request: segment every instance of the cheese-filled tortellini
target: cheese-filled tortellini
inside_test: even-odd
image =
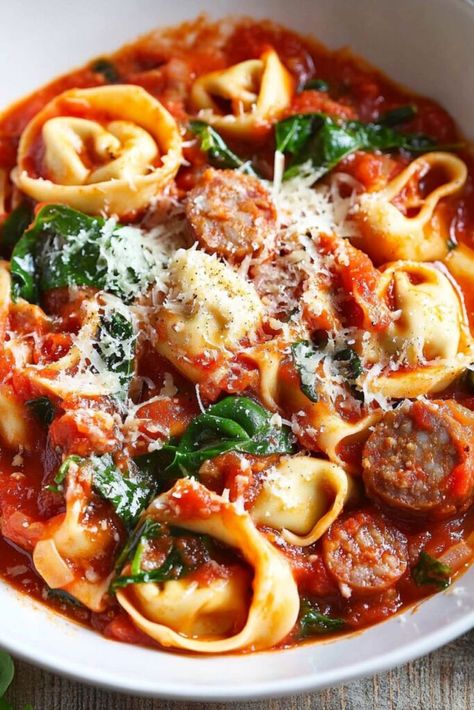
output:
[[[121,215],[130,214],[147,206],[175,175],[181,163],[181,139],[178,125],[162,104],[140,87],[132,85],[115,85],[86,89],[73,89],[60,94],[44,107],[27,125],[20,139],[17,168],[14,172],[14,180],[22,191],[39,202],[55,202],[62,203],[91,214],[107,213]]]
[[[200,77],[193,84],[191,98],[194,108],[199,111],[199,117],[224,133],[237,137],[250,138],[267,129],[272,122],[278,119],[291,100],[294,88],[294,81],[274,50],[269,49],[258,59],[251,59],[222,70],[215,71]]]
[[[342,468],[328,461],[307,456],[283,457],[280,462],[265,471],[262,487],[250,511],[254,522],[281,530],[284,538],[291,544],[302,546],[310,545],[320,538],[342,511],[344,505],[350,494],[350,480]]]
[[[0,442],[9,449],[17,449],[21,447],[27,450],[31,449],[31,437],[30,433],[31,425],[25,405],[20,401],[8,383],[2,383],[0,387]],[[10,274],[5,262],[0,262],[0,347],[9,352],[13,359],[15,358],[12,348],[11,338],[5,344],[5,336],[8,325],[10,306]]]
[[[455,249],[449,252],[444,262],[448,270],[462,290],[468,316],[471,326],[471,330],[474,325],[474,293],[472,288],[474,269],[474,250],[464,244],[458,244]]]
[[[288,561],[256,528],[248,513],[210,491],[200,484],[190,479],[180,479],[173,488],[156,499],[145,513],[145,519],[173,526],[179,526],[180,530],[206,535],[238,552],[244,563],[230,564],[226,575],[213,576],[210,580],[198,570],[167,581],[130,583],[117,588],[117,599],[138,628],[163,646],[204,653],[215,653],[269,648],[283,639],[291,630],[297,618],[299,609],[299,596]],[[125,581],[131,571],[130,566],[124,569]]]
[[[367,410],[363,408],[356,415],[346,418],[341,415],[328,391],[321,391],[318,395],[318,401],[311,401],[302,390],[299,376],[289,357],[285,353],[289,348],[289,344],[283,341],[276,341],[255,346],[245,351],[245,359],[257,366],[259,373],[258,391],[261,401],[271,410],[280,412],[284,416],[293,420],[293,429],[304,448],[326,454],[330,461],[350,472],[356,471],[357,467],[345,453],[364,441],[369,432],[369,428],[381,418],[381,412],[373,409]]]
[[[97,508],[95,516],[90,508],[91,498],[91,472],[87,466],[82,466],[72,461],[68,465],[66,484],[66,512],[51,519],[45,526],[45,531],[41,539],[37,542],[33,552],[33,562],[37,571],[51,588],[65,591],[93,611],[103,611],[106,605],[106,596],[113,572],[110,565],[104,565],[104,560],[110,559],[116,548],[120,537],[117,527],[111,516],[106,517],[103,510],[99,520]]]
[[[365,380],[368,391],[381,392],[385,397],[409,398],[440,391],[449,385],[472,360],[474,352],[464,304],[459,293],[448,276],[433,265],[413,262],[396,262],[383,269],[379,285],[379,295],[391,308],[393,319],[387,329],[366,341],[364,360],[376,370],[369,370]]]
[[[354,238],[354,244],[367,253],[376,264],[380,264],[401,259],[428,261],[442,258],[447,254],[448,224],[445,225],[437,207],[442,199],[459,191],[466,182],[467,170],[465,163],[455,155],[443,152],[433,152],[422,156],[413,161],[381,191],[363,194],[359,197],[354,217],[360,228],[360,235]],[[437,176],[440,172],[443,177],[443,182],[425,196],[418,190],[415,198],[403,198],[403,191],[415,180],[420,184],[431,174]],[[393,202],[396,198],[404,200],[404,213]]]
[[[82,326],[78,334],[73,336],[71,348],[64,356],[53,362],[43,365],[27,364],[23,370],[23,374],[30,382],[35,391],[63,399],[79,392],[83,397],[124,396],[128,387],[128,378],[117,364],[116,358],[121,357],[124,365],[128,364],[130,375],[133,370],[135,333],[129,309],[117,298],[103,293],[95,298],[85,300],[81,305]],[[114,330],[120,325],[120,340]]]
[[[169,289],[166,299],[153,317],[153,324],[156,330],[155,346],[159,353],[167,358],[184,374],[194,382],[200,382],[212,370],[216,370],[239,345],[243,338],[253,338],[261,322],[264,310],[254,286],[214,256],[194,248],[178,250],[169,265]]]
[[[31,435],[31,422],[29,421],[27,409],[24,404],[20,402],[8,384],[2,384],[0,387],[0,439],[2,444],[8,448],[13,450],[21,448],[28,450],[32,448]]]
[[[194,579],[171,580],[162,585],[146,583],[141,585],[134,595],[140,599],[142,607],[146,609],[148,620],[153,623],[166,626],[178,633],[190,638],[213,638],[220,636],[232,635],[241,630],[245,624],[248,608],[248,595],[251,584],[250,575],[242,568],[235,567],[226,571],[227,575],[208,580],[203,585]]]

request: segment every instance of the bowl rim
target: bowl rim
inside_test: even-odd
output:
[[[414,635],[413,640],[373,657],[320,672],[316,670],[299,677],[247,682],[244,686],[222,681],[209,686],[188,682],[178,687],[175,681],[168,682],[159,675],[155,681],[140,679],[139,684],[113,672],[105,671],[98,665],[93,668],[70,659],[59,651],[45,653],[44,649],[30,648],[12,638],[2,638],[0,626],[0,647],[18,658],[50,672],[58,674],[71,680],[118,693],[151,698],[179,701],[216,702],[230,702],[278,698],[321,690],[342,685],[354,680],[371,676],[408,663],[435,650],[474,628],[474,608],[455,620],[418,637]],[[367,629],[382,628],[397,621],[403,615],[414,615],[432,599],[454,592],[464,574],[445,593],[441,592],[403,609],[399,613]],[[46,607],[19,590],[13,589],[18,596],[42,608],[55,619],[59,619],[94,635],[99,633]],[[337,643],[346,638],[363,635],[365,629],[327,640],[322,639],[306,646],[308,650],[322,645]],[[281,654],[290,653],[302,646],[253,654],[254,658],[270,657],[276,653]],[[1,585],[12,589],[9,584],[1,580]],[[178,656],[163,649],[162,653]],[[121,643],[110,639],[104,639],[111,643]],[[217,656],[206,656],[210,661]],[[124,650],[131,645],[123,643]]]

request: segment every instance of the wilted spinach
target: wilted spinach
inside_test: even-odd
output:
[[[441,562],[424,551],[421,551],[417,564],[412,568],[412,578],[417,586],[431,585],[441,590],[445,589],[450,585],[452,572],[449,566]]]
[[[320,178],[333,168],[345,157],[358,150],[397,150],[401,149],[411,152],[420,153],[432,150],[436,145],[435,141],[425,135],[416,133],[403,133],[391,127],[398,118],[393,116],[388,119],[389,123],[364,123],[355,120],[347,121],[339,121],[323,113],[310,113],[291,116],[277,123],[275,129],[276,149],[290,156],[291,160],[284,174],[285,180],[297,174],[303,164],[311,162],[316,174],[316,179]]]
[[[197,416],[179,439],[171,441],[158,451],[135,459],[143,470],[156,471],[162,477],[178,477],[195,475],[204,461],[211,459],[227,451],[237,451],[260,455],[283,453],[290,453],[294,450],[291,431],[287,426],[277,427],[272,422],[272,413],[247,397],[230,396],[211,406],[203,413]]]
[[[243,160],[230,149],[218,132],[209,125],[202,121],[198,120],[192,120],[189,124],[190,130],[200,139],[200,149],[207,153],[211,164],[219,168],[241,168],[244,173],[256,175],[256,172],[249,162]]]
[[[132,240],[139,232],[132,227],[125,227],[99,217],[91,217],[67,206],[48,204],[39,210],[32,225],[23,235],[14,248],[11,259],[12,293],[14,300],[22,298],[32,303],[38,303],[42,295],[51,289],[75,286],[88,286],[107,291],[128,302],[154,278],[153,272],[154,262],[152,253],[142,243],[139,238]]]

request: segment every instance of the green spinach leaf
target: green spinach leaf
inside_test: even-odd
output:
[[[143,540],[148,540],[158,537],[161,533],[162,529],[162,525],[150,518],[146,518],[143,522],[140,523],[130,535],[118,558],[117,559],[115,568],[118,573],[130,559],[135,556],[137,548],[142,544]]]
[[[147,476],[142,473],[134,462],[130,461],[128,471],[124,473],[117,467],[109,453],[102,456],[92,456],[88,463],[92,470],[92,482],[95,489],[102,497],[111,502],[117,514],[129,529],[146,507],[155,489],[153,481]]]
[[[301,607],[299,619],[299,636],[302,638],[323,634],[330,633],[343,629],[345,625],[345,621],[343,619],[327,615],[321,613],[318,608],[313,605],[307,600],[303,600]]]
[[[47,591],[47,598],[52,600],[57,601],[62,604],[82,608],[85,606],[80,602],[71,594],[61,589],[49,588]]]
[[[424,551],[421,551],[417,564],[412,568],[412,578],[417,586],[431,585],[441,590],[445,589],[450,585],[452,572],[449,566],[441,562]]]
[[[99,58],[90,65],[91,70],[95,73],[99,73],[103,76],[107,83],[111,84],[120,82],[120,76],[118,71],[116,67],[109,59],[105,58]]]
[[[184,561],[178,547],[175,543],[175,539],[184,536],[199,539],[211,556],[215,551],[213,539],[207,535],[193,532],[176,526],[166,526],[149,518],[142,521],[131,535],[120,555],[115,568],[118,574],[128,561],[130,565],[130,573],[126,575],[118,575],[111,584],[112,593],[118,588],[137,583],[162,582],[183,577],[196,567],[190,563]],[[172,539],[169,551],[165,560],[158,568],[143,570],[142,563],[149,541],[165,536]]]
[[[167,557],[160,567],[151,570],[143,571],[139,571],[134,574],[120,576],[115,578],[112,582],[110,588],[111,592],[117,591],[115,590],[132,584],[153,583],[159,583],[180,578],[186,574],[187,568],[182,559],[178,550],[173,546]]]
[[[94,455],[87,458],[76,456],[68,456],[59,469],[54,480],[56,484],[62,485],[67,475],[71,464],[87,469],[91,476],[92,485],[96,492],[111,503],[115,511],[127,528],[132,527],[147,505],[155,490],[154,482],[146,472],[141,471],[133,461],[129,462],[128,470],[124,472],[118,468],[110,454]]]
[[[260,455],[283,453],[291,453],[293,449],[293,441],[290,429],[286,426],[276,427],[272,422],[272,413],[247,397],[230,396],[211,406],[193,420],[179,440],[168,444],[156,453],[155,461],[164,473],[175,477],[195,475],[204,461],[211,459],[227,451],[237,451]]]
[[[436,146],[436,142],[422,134],[411,134],[399,132],[389,125],[378,123],[363,123],[359,121],[338,121],[324,113],[314,113],[310,114],[297,114],[277,123],[275,129],[276,149],[293,157],[284,174],[285,179],[298,174],[303,164],[311,161],[317,180],[333,168],[345,157],[358,150],[404,150],[416,153],[428,151]]]
[[[301,153],[308,142],[313,132],[315,121],[314,114],[298,114],[278,122],[275,126],[275,135],[276,147],[280,152],[295,156]]]
[[[300,389],[310,401],[317,402],[319,398],[316,386],[316,382],[314,364],[312,360],[315,354],[315,347],[308,341],[299,341],[291,345],[291,354],[300,379]]]
[[[22,202],[8,215],[3,224],[0,231],[0,250],[3,257],[9,258],[13,249],[33,219],[33,211],[30,205],[26,202]]]
[[[417,114],[417,107],[414,105],[404,105],[386,112],[379,118],[378,123],[390,127],[397,126],[412,120]]]
[[[14,666],[13,661],[11,657],[8,653],[4,651],[0,651],[0,698],[4,695],[11,683],[13,679],[14,675]]]
[[[42,295],[51,289],[75,286],[88,286],[107,291],[119,297],[125,302],[129,302],[154,279],[155,260],[152,251],[142,242],[140,230],[133,227],[125,227],[110,220],[106,221],[100,217],[91,217],[67,206],[49,204],[40,209],[32,225],[23,235],[14,248],[11,261],[12,293],[14,300],[21,298],[33,303],[38,303]]]
[[[244,161],[231,150],[220,135],[211,126],[200,120],[192,120],[189,124],[190,130],[199,138],[201,150],[207,153],[211,163],[216,167],[221,168],[242,168],[242,172],[256,176],[257,173],[248,161]]]
[[[121,400],[125,400],[128,394],[128,388],[134,372],[136,335],[130,311],[124,308],[119,311],[107,309],[101,318],[97,340],[94,346],[108,370],[118,375],[121,389],[114,395]]]
[[[300,379],[300,390],[313,402],[317,402],[319,398],[317,387],[316,369],[318,364],[323,358],[315,358],[319,348],[310,341],[299,341],[291,345],[291,352],[293,360]],[[337,363],[338,372],[347,382],[350,387],[353,396],[359,399],[361,394],[356,387],[356,381],[363,371],[362,363],[359,356],[354,349],[349,346],[338,351],[332,355],[333,362]],[[325,343],[320,344],[324,348]]]
[[[294,450],[291,430],[286,426],[279,427],[272,424],[272,413],[247,397],[230,396],[213,405],[194,419],[180,438],[172,440],[158,451],[138,457],[135,460],[140,469],[162,482],[170,478],[196,475],[203,462],[228,451],[237,451],[261,455],[280,453],[290,453]]]
[[[303,90],[313,90],[323,92],[329,92],[330,86],[328,82],[322,79],[315,78],[308,81],[304,84]]]
[[[26,405],[28,408],[40,423],[47,427],[51,424],[54,419],[56,413],[56,409],[50,398],[43,396],[30,400],[26,401]]]
[[[130,537],[117,561],[116,570],[120,571],[129,560],[130,562],[130,575],[116,576],[111,585],[112,593],[118,588],[127,586],[136,583],[161,582],[181,577],[187,572],[187,568],[182,559],[178,549],[173,544],[164,562],[158,568],[142,571],[142,560],[148,541],[158,538],[165,534],[174,535],[172,528],[166,528],[166,533],[162,524],[147,517],[138,527]]]
[[[363,370],[361,359],[353,348],[349,347],[339,351],[335,354],[333,359],[337,362],[340,362],[342,366],[342,374],[349,383],[353,384],[358,377],[362,374]]]

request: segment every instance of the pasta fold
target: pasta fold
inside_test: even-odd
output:
[[[193,248],[178,250],[169,265],[169,290],[166,300],[151,318],[156,331],[155,347],[159,353],[167,358],[185,375],[198,384],[210,371],[219,368],[237,347],[243,338],[252,337],[259,326],[264,312],[263,306],[252,284],[246,281],[227,265],[219,261],[216,257]]]
[[[26,194],[38,201],[63,203],[89,214],[107,213],[122,216],[144,208],[162,190],[178,171],[182,158],[181,139],[178,125],[161,103],[140,87],[131,85],[115,85],[86,89],[71,89],[54,98],[32,119],[23,132],[19,144],[17,164],[13,177],[18,187]],[[37,160],[38,151],[43,157]]]
[[[95,522],[88,512],[91,494],[91,484],[90,475],[85,468],[71,462],[68,469],[66,495],[66,512],[55,517],[47,523],[44,535],[36,544],[33,553],[33,562],[37,571],[52,589],[60,589],[67,592],[91,610],[97,612],[103,611],[106,606],[106,596],[112,575],[112,571],[106,574],[94,570],[94,561],[107,556],[116,545],[117,530],[110,519],[102,517],[100,526]]]
[[[293,428],[303,446],[313,451],[318,451],[327,455],[330,461],[352,473],[358,469],[344,455],[344,450],[353,447],[366,438],[369,430],[382,416],[381,412],[375,409],[366,410],[362,409],[358,417],[344,418],[336,409],[333,402],[323,398],[316,402],[311,401],[301,390],[301,384],[294,368],[290,364],[284,352],[289,344],[275,341],[256,346],[245,351],[245,359],[255,364],[259,371],[259,397],[269,409],[280,412],[284,417],[293,419]]]
[[[307,456],[284,457],[280,462],[266,471],[262,488],[251,509],[251,516],[256,524],[265,525],[281,530],[286,541],[293,545],[306,546],[313,544],[322,536],[342,511],[344,504],[349,497],[351,489],[350,480],[345,472],[341,467],[322,459],[318,459]]]
[[[379,297],[392,304],[393,321],[384,332],[373,337],[367,342],[364,358],[373,368],[365,378],[367,391],[378,392],[389,398],[412,398],[443,390],[471,363],[474,352],[473,344],[462,296],[448,275],[433,265],[408,261],[401,261],[388,265],[382,272],[379,287]]]
[[[377,192],[362,194],[359,198],[354,217],[360,228],[361,234],[353,239],[355,245],[367,253],[377,265],[401,259],[420,261],[429,261],[443,258],[447,253],[447,229],[437,208],[443,198],[457,193],[465,184],[467,177],[467,167],[461,159],[451,153],[441,152],[432,152],[415,159],[383,189]],[[417,180],[419,185],[430,173],[435,175],[442,173],[445,180],[424,197],[420,195],[410,201],[403,197],[403,192],[412,181]],[[417,212],[412,216],[404,213],[392,202],[395,198],[405,200],[405,210]]]
[[[194,82],[191,93],[191,100],[195,109],[199,111],[199,117],[217,129],[234,137],[250,138],[266,130],[273,121],[279,118],[291,100],[294,88],[294,81],[274,50],[270,49],[262,54],[260,58],[245,61],[223,70],[215,71],[200,77]],[[226,102],[229,106],[228,112],[220,107]]]
[[[192,479],[180,479],[173,488],[156,499],[149,507],[144,515],[157,521],[211,536],[219,541],[236,549],[253,571],[252,583],[243,571],[230,577],[227,584],[215,583],[209,588],[183,579],[159,584],[131,584],[117,591],[117,599],[138,628],[162,645],[202,653],[222,653],[231,651],[269,648],[283,639],[290,631],[297,619],[299,608],[298,591],[288,562],[255,527],[248,513],[238,509],[236,505],[225,500]],[[229,618],[223,626],[222,615],[235,613],[240,618],[242,611],[241,601],[245,598],[246,585],[251,598],[246,611],[243,628],[234,635],[226,636],[224,626],[231,626]],[[201,613],[205,616],[210,607],[219,620],[209,625],[204,618],[201,623],[198,618]],[[171,620],[167,609],[171,599],[175,599],[180,613]]]

